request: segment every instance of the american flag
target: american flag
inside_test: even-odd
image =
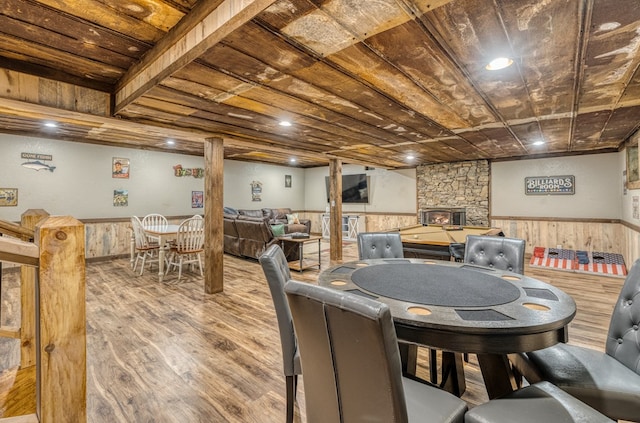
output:
[[[626,268],[622,254],[599,252],[588,253],[589,260],[589,264],[583,264],[575,263],[576,269],[578,271],[593,273],[600,273],[623,276],[627,274]]]
[[[544,248],[544,254],[540,257],[532,256],[530,263],[531,266],[546,267],[563,270],[570,270],[588,273],[595,273],[616,276],[625,276],[627,271],[622,254],[601,252],[588,252],[587,256],[589,260],[589,264],[579,264],[575,250],[551,248]],[[544,247],[535,247],[534,252],[539,251]]]
[[[573,263],[575,259],[575,250],[549,248],[545,248],[544,251],[543,257],[537,257],[533,256],[529,265],[543,267],[549,267],[557,269],[572,270],[573,268]],[[540,246],[535,248],[541,248]]]

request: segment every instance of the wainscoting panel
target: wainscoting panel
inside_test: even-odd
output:
[[[554,248],[558,246],[565,249],[608,252],[623,254],[627,263],[637,256],[637,252],[633,255],[626,247],[626,237],[621,223],[615,221],[589,220],[539,220],[523,218],[502,218],[496,217],[491,219],[491,226],[501,228],[507,237],[526,239],[526,254],[532,254],[534,247],[538,246]]]

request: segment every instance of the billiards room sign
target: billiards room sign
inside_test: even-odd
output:
[[[525,177],[525,195],[571,195],[575,194],[575,176],[571,175],[562,175],[560,176],[545,176]]]

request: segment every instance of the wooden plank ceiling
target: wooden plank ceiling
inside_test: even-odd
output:
[[[3,0],[0,4],[0,66],[6,74],[18,72],[108,93],[112,99],[108,117],[70,110],[62,104],[40,104],[27,100],[0,101],[0,132],[157,149],[203,155],[203,138],[225,137],[225,158],[287,165],[292,157],[302,167],[326,165],[330,158],[384,168],[414,167],[419,164],[481,159],[499,159],[616,151],[640,126],[640,7],[635,0],[44,0]],[[484,66],[498,55],[512,58],[513,66],[490,72]],[[44,134],[41,124],[44,119],[58,120],[61,126]],[[166,137],[177,142],[167,147]],[[280,126],[282,119],[293,125]]]

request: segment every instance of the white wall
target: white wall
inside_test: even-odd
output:
[[[504,162],[494,162],[491,166],[491,215],[498,216],[556,217],[575,218],[595,218],[618,219],[622,218],[622,204],[621,200],[623,187],[621,153],[600,154],[555,158],[523,160]],[[558,175],[575,175],[575,195],[524,195],[524,178],[530,176],[555,176]]]
[[[393,170],[375,169],[365,171],[364,166],[350,165],[344,165],[342,171],[343,175],[365,173],[369,176],[369,204],[342,204],[343,212],[380,212],[417,213],[416,184],[416,169]],[[329,173],[328,167],[306,169],[306,183],[304,193],[305,197],[304,204],[306,210],[321,211],[325,210],[328,205],[325,178]]]
[[[41,208],[54,215],[70,215],[80,219],[140,216],[155,212],[170,216],[203,213],[203,208],[191,208],[191,191],[204,191],[204,179],[197,179],[191,176],[175,177],[173,167],[179,163],[185,168],[204,168],[204,161],[202,157],[35,138],[0,134],[0,188],[18,188],[18,207],[0,207],[0,219],[19,222],[21,213],[32,208]],[[240,208],[289,207],[296,209],[304,209],[305,174],[303,169],[241,162],[225,160],[224,183],[224,205]],[[20,165],[30,160],[21,158],[21,152],[51,155],[54,159],[46,163],[56,167],[54,171],[29,169]],[[130,162],[130,179],[112,178],[111,169],[113,157],[129,158]],[[127,189],[129,194],[129,205],[125,207],[113,207],[113,193],[114,189]],[[249,183],[254,180],[262,182],[262,202],[253,202]],[[285,175],[292,175],[292,188],[285,188]]]
[[[304,194],[306,183],[305,173],[304,169],[298,168],[226,160],[224,160],[224,205],[238,209],[257,209],[265,207],[275,208],[280,207],[288,207],[295,210],[301,210],[305,209]],[[261,202],[252,201],[251,188],[251,181],[257,181],[262,183]],[[285,188],[285,175],[291,175],[292,182],[290,188]]]

